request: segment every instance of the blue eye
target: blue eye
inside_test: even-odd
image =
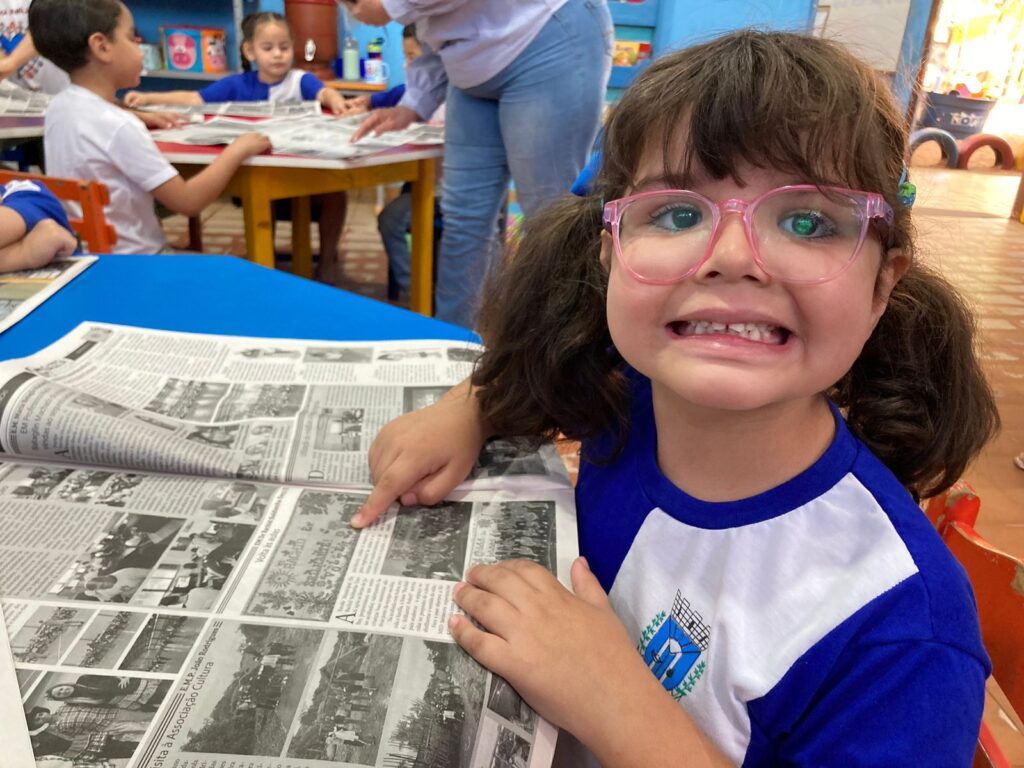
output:
[[[699,207],[691,205],[681,205],[677,204],[670,207],[667,206],[651,216],[651,223],[655,226],[671,232],[686,231],[699,225],[703,218],[703,214]]]
[[[837,232],[836,227],[830,219],[819,211],[806,210],[793,212],[779,219],[779,227],[786,233],[801,239],[818,239],[834,236]]]

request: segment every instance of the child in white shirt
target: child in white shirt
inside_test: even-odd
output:
[[[119,236],[114,249],[116,253],[151,254],[167,250],[167,242],[153,207],[154,198],[173,211],[188,216],[197,215],[221,193],[243,160],[270,149],[269,139],[255,132],[239,136],[204,170],[186,182],[161,153],[139,119],[116,105],[116,91],[137,85],[142,71],[142,55],[130,10],[118,0],[34,0],[29,12],[29,29],[38,51],[70,74],[71,85],[52,99],[44,122],[44,141],[48,172],[56,176],[95,179],[107,185],[112,200],[105,213]]]

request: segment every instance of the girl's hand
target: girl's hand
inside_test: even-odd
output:
[[[405,506],[417,505],[428,506],[439,502],[467,476],[475,464],[487,435],[479,416],[474,396],[469,393],[468,385],[460,385],[435,404],[399,417],[382,428],[370,447],[368,455],[374,488],[359,512],[352,519],[352,526],[362,528],[373,522],[397,499]]]
[[[123,103],[126,108],[133,109],[148,104],[147,94],[133,90],[126,93],[123,98]]]
[[[401,106],[387,108],[383,108],[372,111],[352,135],[350,143],[355,143],[364,136],[372,132],[378,136],[386,132],[404,129],[421,118],[410,108]]]
[[[474,567],[455,589],[454,601],[482,627],[457,614],[448,623],[454,639],[479,663],[506,679],[540,716],[571,732],[589,746],[594,735],[619,720],[616,709],[633,698],[633,689],[646,690],[654,678],[647,670],[602,589],[582,557],[573,562],[571,575],[574,593],[565,589],[549,571],[530,561],[510,561]],[[601,695],[595,695],[595,682],[600,681]]]
[[[342,114],[346,116],[361,114],[369,111],[371,103],[369,96],[359,96],[349,99],[345,99],[342,105]]]
[[[345,114],[345,99],[340,93],[330,88],[324,87],[318,95],[318,99],[322,107],[335,114]]]

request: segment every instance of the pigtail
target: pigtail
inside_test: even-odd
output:
[[[846,410],[849,427],[918,499],[936,495],[952,485],[998,429],[1000,422],[993,394],[974,349],[976,327],[973,314],[957,291],[940,275],[915,262],[894,288],[886,310],[851,370],[837,386],[833,399]]]
[[[500,435],[554,436],[559,432],[579,440],[609,433],[623,435],[628,411],[627,385],[618,367],[621,359],[611,345],[605,313],[606,273],[600,262],[602,205],[597,197],[560,199],[526,221],[524,235],[518,246],[490,276],[477,326],[488,348],[471,376],[485,421]]]

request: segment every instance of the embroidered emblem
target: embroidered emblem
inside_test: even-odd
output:
[[[653,673],[676,700],[688,695],[705,670],[707,662],[700,657],[708,650],[710,639],[710,628],[677,589],[670,615],[660,611],[642,632],[638,650]]]

